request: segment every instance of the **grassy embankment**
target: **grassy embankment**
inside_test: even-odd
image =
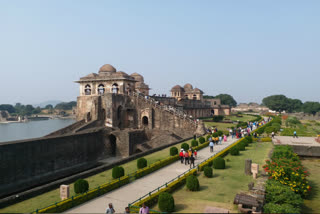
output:
[[[173,193],[176,206],[176,212],[181,213],[195,213],[204,212],[205,207],[218,207],[227,209],[233,212],[237,213],[237,208],[233,205],[233,201],[236,194],[248,190],[248,183],[249,183],[255,180],[250,176],[246,176],[244,173],[244,167],[245,159],[252,159],[252,163],[258,163],[262,171],[262,166],[267,158],[273,146],[271,142],[266,142],[264,143],[254,143],[245,149],[247,150],[241,152],[240,156],[234,156],[228,155],[225,157],[226,163],[226,169],[222,170],[213,170],[214,176],[213,178],[207,178],[201,173],[198,177],[200,185],[200,191],[196,192],[190,192],[184,187]],[[156,205],[153,209],[159,209]]]
[[[0,213],[26,213],[34,211],[34,210],[48,206],[56,202],[60,201],[59,189],[56,189],[37,196],[21,202],[7,207],[2,209],[0,209]],[[89,183],[89,189],[93,189],[99,186],[112,180],[112,171],[111,169],[87,178],[86,179]],[[148,160],[148,165],[165,158],[169,157],[169,151],[170,147],[160,151],[150,154],[144,157]],[[134,160],[122,165],[125,170],[125,174],[129,174],[135,172],[137,169],[137,162],[138,161]],[[73,183],[70,184],[70,197],[75,195],[73,187]],[[185,141],[191,146],[191,140]],[[180,149],[182,143],[175,146]]]

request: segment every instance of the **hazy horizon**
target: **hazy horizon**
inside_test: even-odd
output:
[[[171,87],[188,83],[203,90],[206,95],[216,95],[223,93],[232,95],[238,103],[260,102],[264,97],[276,94],[281,94],[304,101],[319,101],[320,82],[320,54],[319,1],[238,1],[212,1],[208,0],[196,1],[128,1],[76,1],[39,1],[0,1],[0,22],[2,29],[0,36],[0,60],[1,83],[0,104],[14,104],[18,102],[25,104],[36,104],[50,100],[74,101],[79,93],[78,84],[73,82],[90,73],[97,73],[102,64],[111,64],[117,69],[131,74],[137,72],[144,76],[146,82],[152,89],[151,94],[169,94]]]

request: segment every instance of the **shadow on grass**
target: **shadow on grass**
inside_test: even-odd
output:
[[[179,212],[180,211],[185,210],[189,207],[188,206],[187,204],[175,204],[175,212]]]
[[[318,184],[312,181],[309,181],[309,183],[312,188],[310,193],[307,197],[306,200],[310,200],[310,201],[316,198],[319,194],[319,186],[317,185]],[[301,209],[303,213],[313,213],[315,210],[312,209],[312,207],[308,207],[305,203],[302,205],[302,209]]]
[[[200,185],[200,190],[198,191],[202,191],[208,189],[209,187],[204,185]]]

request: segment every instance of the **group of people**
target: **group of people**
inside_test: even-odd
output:
[[[182,148],[180,151],[179,155],[181,163],[181,164],[185,163],[185,165],[189,164],[191,169],[192,168],[195,166],[195,160],[197,157],[197,150],[193,150],[192,148],[193,147],[189,148],[190,149],[186,151]]]
[[[139,214],[149,214],[149,207],[145,205],[147,204],[143,203],[141,208],[139,210]],[[106,214],[115,214],[116,212],[114,208],[112,203],[109,203],[108,208],[106,210]],[[126,207],[124,213],[126,214],[130,213],[130,208],[128,207]]]

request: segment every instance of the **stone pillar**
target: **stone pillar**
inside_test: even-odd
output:
[[[70,189],[69,185],[61,185],[60,188],[60,196],[61,200],[64,200],[70,197]]]
[[[247,175],[251,175],[251,168],[252,160],[250,159],[246,159],[245,162],[245,174]]]

